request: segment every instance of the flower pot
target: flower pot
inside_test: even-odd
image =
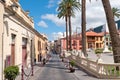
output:
[[[68,68],[70,69],[70,73],[71,71],[72,73],[76,71],[75,70],[74,68]]]

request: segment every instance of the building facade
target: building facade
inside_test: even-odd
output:
[[[5,0],[7,1],[3,2],[0,1],[0,32],[0,79],[3,79],[3,72],[5,68],[9,66],[16,65],[18,66],[20,71],[21,71],[21,66],[23,65],[24,69],[26,67],[31,67],[32,59],[34,51],[34,34],[35,36],[34,29],[34,23],[31,17],[29,17],[28,13],[23,10],[17,0]]]
[[[0,0],[0,79],[3,79],[2,73],[3,75],[3,66],[4,68],[3,63],[3,42],[2,44],[3,38],[3,21],[4,7],[4,2]]]
[[[99,48],[103,48],[104,46],[104,42],[103,44],[104,38],[104,33],[97,33],[91,30],[89,31],[87,31],[86,34],[87,38],[86,39],[86,47],[87,49],[91,48],[95,49]]]
[[[93,48],[94,49],[99,48],[103,48],[104,46],[104,42],[103,44],[104,38],[104,33],[97,33],[91,30],[90,31],[86,31],[86,49]],[[72,50],[82,50],[82,35],[80,34],[74,34],[76,35],[72,35]],[[61,38],[61,50],[66,50],[66,38]],[[69,49],[69,44],[68,47]]]
[[[0,0],[0,80],[2,80],[4,79],[3,74],[4,69],[9,66],[16,65],[19,67],[20,73],[23,65],[23,68],[31,67],[33,63],[35,58],[38,60],[38,54],[41,52],[44,57],[47,52],[47,48],[46,50],[47,45],[47,41],[48,41],[46,36],[42,34],[41,34],[34,29],[34,23],[33,19],[29,16],[29,12],[23,10],[20,5],[18,1],[19,0],[9,0],[3,1],[5,0]]]
[[[48,40],[46,36],[42,34],[40,34],[37,32],[35,33],[38,35],[35,35],[35,58],[36,62],[40,62],[41,61],[40,56],[42,56],[42,58],[46,57],[47,55],[47,46]]]

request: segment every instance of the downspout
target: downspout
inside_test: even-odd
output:
[[[3,66],[4,62],[3,63],[4,59],[4,11],[2,17],[3,20],[2,25],[3,23],[2,28],[2,52],[1,50],[2,54],[1,55],[2,59],[1,57],[2,62],[1,60],[2,64],[1,66],[2,70],[1,72],[2,72],[1,80],[4,80],[4,76],[3,78],[4,72],[4,66],[3,68],[4,64]]]
[[[4,47],[3,49],[4,45],[4,26],[3,26],[2,39],[2,80],[3,80],[3,59],[4,55],[3,57]]]

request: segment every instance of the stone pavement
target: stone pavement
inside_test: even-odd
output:
[[[28,80],[32,77],[34,77],[32,76],[31,75],[31,69],[32,68],[26,68],[28,69],[24,69],[25,74],[24,73],[24,80]],[[34,64],[33,71],[34,76],[35,76],[37,71],[41,70],[42,66],[42,64],[41,63],[37,63],[35,66]],[[21,73],[20,73],[15,80],[22,80],[21,77]],[[30,75],[30,76],[27,76],[28,75]],[[26,73],[26,75],[25,77],[25,75]]]
[[[59,58],[57,55],[55,59],[55,56],[54,59],[53,59],[49,62],[43,67],[36,71],[35,75],[30,77],[28,80],[107,80],[105,79],[99,79],[89,74],[82,69],[80,68],[76,68],[76,71],[73,73],[65,73],[69,71],[68,70],[65,66],[65,63],[61,62],[59,62]],[[62,77],[60,73],[64,74],[62,75]],[[109,80],[113,80],[111,79],[106,79]],[[58,63],[55,62],[58,61]]]
[[[99,79],[89,74],[82,69],[80,68],[76,68],[75,74],[74,72],[73,75],[74,76],[77,78],[74,80],[112,80],[112,79]],[[41,67],[43,66],[39,63],[37,63],[34,67],[34,75],[33,76],[25,77],[24,80],[40,80],[38,78],[42,73],[43,72],[45,67]],[[104,61],[105,62],[109,62],[109,63],[113,62],[113,57],[111,53],[105,53],[107,54],[102,54],[102,58]],[[95,54],[91,52],[89,52],[88,55],[89,58],[93,60],[96,60],[97,58]],[[17,80],[21,80],[21,75],[20,75],[15,79]],[[30,71],[30,69],[26,69],[25,71],[27,71],[24,73],[29,73]],[[116,80],[114,78],[113,80]],[[63,64],[64,66],[64,63]]]
[[[113,53],[102,53],[101,55],[101,59],[102,59],[104,63],[114,63],[113,57]],[[97,60],[97,58],[96,54],[92,51],[86,53],[88,53],[88,58],[95,61]]]

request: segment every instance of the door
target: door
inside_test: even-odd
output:
[[[11,65],[15,65],[15,44],[11,44]]]

